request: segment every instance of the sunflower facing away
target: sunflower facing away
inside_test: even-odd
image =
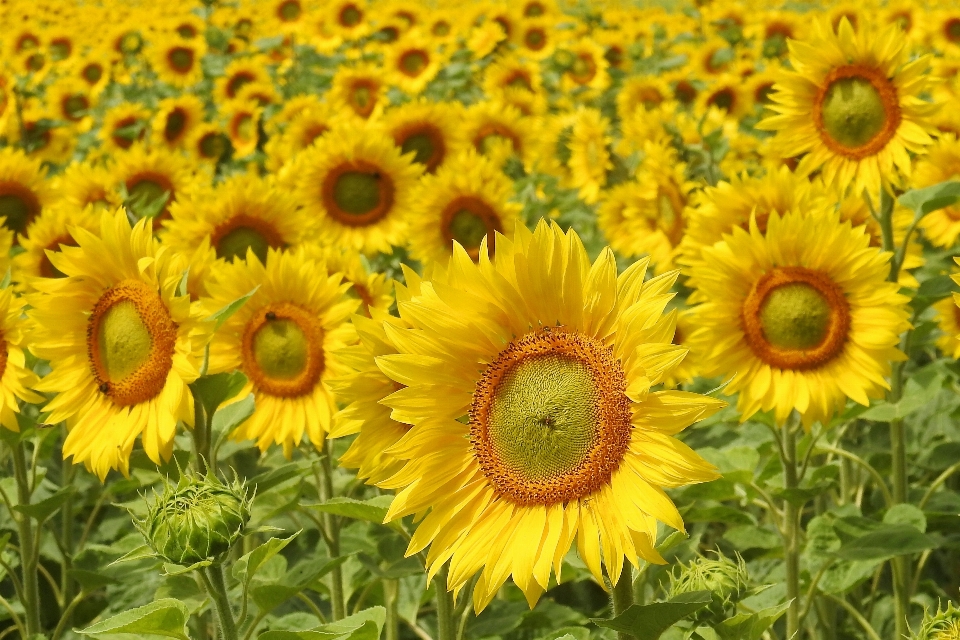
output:
[[[377,366],[400,389],[380,401],[392,410],[391,419],[411,425],[408,433],[386,452],[407,462],[402,470],[380,486],[398,490],[386,520],[417,513],[422,518],[406,552],[411,555],[431,545],[426,559],[432,576],[449,560],[448,588],[457,591],[480,570],[473,598],[475,610],[484,609],[510,574],[533,607],[575,539],[584,562],[601,585],[604,570],[616,584],[625,559],[636,566],[639,559],[663,563],[654,547],[658,521],[683,530],[682,519],[663,489],[717,478],[715,469],[671,435],[724,406],[721,401],[691,393],[652,390],[684,357],[686,349],[671,344],[676,314],[662,314],[677,272],[644,282],[647,261],[639,261],[618,277],[613,252],[606,248],[592,265],[578,236],[541,222],[534,233],[520,225],[512,238],[499,236],[493,261],[482,247],[478,264],[458,245],[447,268],[434,263],[432,278],[421,283],[421,294],[399,302],[399,314],[411,329],[384,322],[383,330],[398,352],[376,357]]]
[[[890,361],[905,358],[897,347],[900,333],[909,327],[905,296],[899,295],[897,283],[887,283],[890,255],[870,246],[870,237],[862,226],[852,227],[827,211],[812,215],[794,211],[781,215],[770,213],[765,236],[752,218],[749,232],[738,226],[720,242],[703,250],[705,260],[692,268],[698,300],[706,301],[694,308],[693,322],[698,327],[690,338],[693,348],[701,354],[705,376],[722,375],[732,379],[725,392],[740,392],[738,408],[744,421],[758,411],[774,411],[775,419],[782,424],[794,408],[801,414],[805,426],[826,421],[850,398],[864,406],[887,390]]]
[[[274,443],[282,445],[288,459],[305,434],[319,448],[329,428],[336,405],[326,380],[348,373],[334,353],[355,341],[355,331],[348,320],[360,302],[345,295],[348,284],[341,284],[341,274],[328,275],[319,265],[302,254],[270,250],[263,264],[251,250],[245,260],[227,263],[214,270],[213,282],[206,284],[210,298],[204,301],[209,311],[214,312],[259,286],[255,294],[214,336],[210,346],[210,371],[214,373],[239,369],[248,377],[248,384],[236,397],[243,398],[252,392],[255,398],[255,413],[230,436],[237,440],[255,439],[262,452]]]
[[[101,215],[99,236],[77,226],[71,230],[78,247],[64,246],[61,253],[48,254],[55,269],[69,277],[33,280],[37,293],[28,297],[35,326],[30,349],[39,357],[49,360],[52,371],[35,386],[38,391],[58,394],[45,407],[48,423],[65,421],[69,432],[63,446],[64,455],[84,464],[102,480],[112,468],[128,474],[129,456],[138,435],[147,454],[156,464],[171,455],[178,420],[193,425],[193,400],[187,385],[199,376],[199,366],[207,336],[199,307],[191,305],[189,297],[176,294],[182,275],[170,253],[159,247],[146,220],[132,228],[123,209]]]
[[[910,62],[906,38],[897,25],[891,25],[879,34],[870,33],[865,27],[855,32],[848,20],[843,18],[836,34],[827,23],[818,23],[811,40],[790,42],[792,71],[783,72],[767,107],[778,114],[762,121],[757,128],[776,131],[782,139],[781,151],[784,157],[804,156],[796,171],[806,175],[820,168],[828,185],[853,186],[853,194],[860,195],[865,188],[874,198],[882,183],[900,184],[900,176],[909,176],[911,162],[908,152],[921,153],[932,141],[929,135],[934,129],[927,119],[935,107],[918,96],[930,86],[932,76],[926,73],[930,63],[925,56]]]

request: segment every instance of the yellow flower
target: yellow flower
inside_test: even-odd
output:
[[[5,228],[17,233],[24,233],[28,226],[54,198],[54,193],[45,178],[45,172],[39,159],[30,158],[20,150],[10,147],[0,149],[0,214]]]
[[[27,324],[23,314],[27,302],[22,298],[15,296],[12,287],[0,288],[0,426],[18,432],[19,428],[16,416],[20,411],[19,401],[37,403],[43,402],[44,398],[33,391],[40,379],[26,364],[25,349],[31,346],[28,337]]]
[[[64,203],[58,203],[45,209],[28,226],[25,234],[20,236],[20,244],[24,251],[13,257],[13,279],[30,287],[32,279],[37,277],[52,278],[63,277],[63,274],[56,269],[48,256],[47,252],[59,252],[60,245],[77,246],[70,232],[70,228],[76,226],[96,234],[99,229],[101,212],[94,204],[81,208]]]
[[[705,376],[722,375],[731,380],[725,393],[739,393],[738,409],[744,421],[758,411],[773,411],[776,422],[783,423],[794,409],[799,412],[807,429],[816,420],[826,425],[833,414],[842,409],[848,398],[864,405],[884,394],[891,361],[905,358],[897,347],[900,333],[909,327],[906,297],[898,294],[899,284],[887,282],[890,255],[872,248],[864,228],[840,222],[837,214],[824,210],[819,213],[770,213],[764,235],[753,217],[748,231],[736,226],[724,241],[703,249],[703,260],[690,271],[700,305],[694,307],[693,319],[698,328],[689,339],[702,356]]]
[[[318,449],[328,431],[337,404],[327,383],[329,378],[342,376],[347,372],[336,353],[355,340],[356,333],[348,320],[359,302],[344,295],[348,284],[341,284],[341,274],[329,275],[321,266],[300,254],[270,250],[264,264],[251,252],[245,260],[222,264],[213,271],[213,281],[207,284],[209,298],[203,301],[210,312],[221,308],[259,286],[255,294],[216,332],[210,345],[210,372],[241,370],[249,380],[237,397],[242,398],[253,392],[256,410],[231,436],[235,440],[254,439],[262,452],[274,444],[282,445],[288,459],[305,434]]]
[[[68,277],[33,280],[37,292],[29,297],[35,327],[30,346],[35,355],[50,361],[51,371],[34,388],[39,391],[58,394],[44,407],[50,423],[65,421],[69,432],[63,446],[64,456],[84,464],[102,480],[112,468],[127,474],[131,452],[138,435],[149,458],[158,464],[171,456],[178,420],[192,426],[194,416],[192,395],[187,385],[199,377],[199,366],[207,336],[200,309],[176,292],[182,276],[169,255],[152,237],[149,224],[143,220],[132,229],[123,209],[101,216],[99,237],[79,226],[71,229],[77,247],[64,246],[61,253],[49,254],[54,267]]]
[[[915,187],[922,188],[960,177],[960,141],[955,135],[945,134],[929,149],[929,154],[917,162],[913,182]],[[960,205],[953,204],[925,215],[918,225],[927,240],[936,247],[952,247],[960,234]]]
[[[384,68],[391,82],[409,95],[415,96],[421,93],[429,82],[435,77],[442,67],[443,59],[431,41],[420,34],[415,29],[389,46],[385,53]]]
[[[381,123],[384,128],[404,155],[413,154],[413,162],[424,166],[424,173],[434,173],[441,166],[450,153],[458,132],[462,111],[459,102],[432,102],[421,99],[415,102],[408,103],[387,111]]]
[[[723,402],[691,393],[652,390],[683,357],[685,349],[671,344],[676,314],[662,315],[676,272],[644,282],[646,261],[637,262],[618,277],[613,253],[605,249],[592,265],[577,235],[541,221],[534,233],[519,225],[513,238],[499,237],[494,261],[482,249],[478,265],[459,247],[446,267],[433,264],[433,277],[420,284],[421,294],[399,302],[399,314],[410,330],[385,321],[382,326],[397,352],[375,357],[378,368],[400,388],[379,402],[392,409],[392,419],[411,425],[409,432],[385,452],[407,462],[401,471],[380,486],[399,490],[386,517],[390,520],[417,513],[420,521],[406,553],[413,554],[431,545],[426,558],[430,577],[449,561],[448,588],[456,591],[480,571],[472,597],[476,611],[484,609],[510,574],[533,607],[573,543],[593,576],[602,585],[604,573],[616,584],[625,561],[637,566],[639,559],[663,563],[654,546],[659,521],[683,530],[682,518],[662,489],[715,479],[717,471],[672,435],[723,406]]]
[[[152,122],[152,140],[159,142],[169,147],[183,148],[196,128],[204,121],[204,107],[202,101],[194,95],[188,94],[178,96],[161,100]]]
[[[137,145],[126,152],[114,154],[115,163],[110,170],[117,190],[126,194],[126,205],[134,216],[138,218],[153,212],[155,224],[169,218],[169,208],[178,198],[187,195],[201,183],[196,173],[196,168],[189,158],[180,152],[163,147],[155,147],[149,150],[142,145]]]
[[[384,74],[382,69],[371,64],[359,64],[355,66],[342,66],[338,69],[333,78],[328,100],[342,109],[348,109],[360,118],[367,119],[379,117],[386,105],[386,86],[384,82]]]
[[[181,89],[191,87],[203,79],[201,60],[206,53],[206,44],[203,38],[187,40],[177,36],[167,35],[152,43],[149,50],[152,68],[160,80]]]
[[[784,72],[777,83],[769,108],[777,114],[762,121],[756,127],[777,132],[782,139],[784,158],[804,154],[797,171],[806,175],[820,168],[826,184],[852,188],[854,196],[867,190],[874,199],[882,184],[900,185],[901,176],[909,176],[911,167],[910,153],[922,153],[931,140],[932,124],[927,120],[935,107],[918,96],[931,86],[932,78],[927,72],[929,60],[924,57],[909,62],[904,33],[894,24],[876,35],[863,28],[856,32],[848,21],[843,19],[836,34],[823,22],[818,23],[813,37],[807,41],[791,43],[791,64],[795,71]]]

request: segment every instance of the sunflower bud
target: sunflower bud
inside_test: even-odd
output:
[[[705,590],[711,592],[715,603],[721,609],[738,601],[748,588],[748,576],[745,563],[738,554],[736,562],[717,552],[717,557],[713,559],[702,557],[698,557],[691,561],[689,565],[679,565],[671,575],[670,598],[686,593]]]
[[[948,603],[946,610],[938,609],[934,615],[929,610],[925,612],[918,634],[912,636],[913,640],[960,640],[960,609],[954,608],[952,603]]]
[[[146,517],[134,522],[156,554],[171,563],[187,566],[206,560],[220,562],[241,535],[249,518],[250,502],[244,485],[237,480],[227,486],[211,475],[202,478],[185,472],[176,486],[166,483],[162,494],[157,493]]]

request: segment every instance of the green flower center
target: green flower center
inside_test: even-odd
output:
[[[67,118],[73,120],[79,120],[88,107],[88,102],[85,96],[81,95],[71,95],[64,100],[63,110]]]
[[[347,171],[337,178],[333,191],[333,198],[336,205],[340,210],[349,214],[358,216],[368,214],[380,205],[381,201],[380,182],[380,175],[371,173],[358,171]]]
[[[295,321],[288,319],[277,319],[266,322],[255,334],[253,340],[253,352],[256,364],[267,377],[276,380],[290,380],[300,375],[306,367],[308,356],[308,340],[303,331]]]
[[[488,233],[487,225],[484,219],[473,212],[466,209],[461,209],[452,216],[449,227],[451,237],[464,247],[468,249],[475,249],[479,247],[482,240]]]
[[[55,61],[59,61],[67,58],[71,52],[71,47],[69,43],[61,40],[61,41],[52,42],[50,46],[51,59]]]
[[[444,21],[439,21],[433,25],[432,32],[433,35],[441,37],[448,35],[450,32],[450,24]]]
[[[215,158],[219,159],[226,151],[228,147],[228,142],[226,136],[220,133],[211,133],[203,136],[199,143],[200,152],[206,158]]]
[[[167,142],[172,142],[179,138],[186,126],[187,118],[186,114],[179,108],[169,113],[164,128],[164,137]]]
[[[402,71],[408,75],[414,76],[418,75],[424,70],[428,63],[428,58],[425,52],[416,50],[404,53],[400,59],[400,64]]]
[[[99,81],[103,75],[103,69],[99,64],[93,63],[95,64],[90,64],[85,67],[82,72],[83,77],[90,83],[95,83]]]
[[[365,109],[369,105],[371,98],[371,91],[369,87],[365,85],[362,85],[355,87],[352,93],[352,99],[355,106],[361,109]]]
[[[597,393],[589,368],[577,359],[563,355],[548,354],[520,361],[503,377],[490,405],[488,420],[489,437],[493,450],[503,464],[527,481],[545,481],[573,471],[583,462],[592,445],[597,427],[596,405]]]
[[[101,317],[98,327],[98,340],[100,361],[110,382],[123,380],[142,366],[151,356],[152,338],[149,330],[132,301],[128,300],[121,300],[109,308]]]
[[[948,21],[945,30],[946,36],[949,41],[954,42],[960,41],[960,19],[952,19]]]
[[[285,2],[280,6],[279,11],[280,18],[284,21],[293,21],[298,19],[302,13],[302,9],[299,2],[295,0],[290,0]]]
[[[827,336],[831,314],[831,306],[824,296],[814,287],[805,283],[797,282],[779,286],[770,291],[761,305],[759,319],[764,338],[772,345],[784,349],[811,349],[822,343]]]
[[[528,47],[535,50],[542,48],[544,46],[546,38],[542,30],[538,29],[530,29],[525,36],[525,42]]]
[[[362,20],[362,13],[357,7],[351,4],[343,9],[340,14],[340,21],[341,25],[349,27],[355,26]]]
[[[403,142],[401,146],[401,150],[404,155],[413,152],[416,153],[412,161],[426,165],[433,156],[436,150],[432,137],[427,133],[418,133],[407,137]]]
[[[4,226],[18,233],[24,233],[28,224],[37,212],[38,207],[25,196],[20,194],[0,194],[0,217],[5,218]]]
[[[172,190],[158,181],[148,178],[143,178],[128,186],[128,198],[125,204],[137,218],[156,215],[164,209],[171,196]]]
[[[192,69],[194,61],[194,54],[191,49],[184,47],[176,47],[169,52],[168,59],[172,68],[179,73],[186,73]]]
[[[267,238],[257,230],[246,226],[239,226],[225,233],[216,245],[216,252],[218,257],[231,261],[238,259],[242,260],[246,258],[248,249],[252,250],[261,263],[265,263],[270,244]]]
[[[868,79],[859,77],[848,77],[835,80],[827,89],[822,108],[823,125],[830,137],[842,146],[853,148],[863,146],[869,142],[883,129],[887,119],[887,112],[882,98],[878,90]]]

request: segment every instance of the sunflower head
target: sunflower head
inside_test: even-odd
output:
[[[939,606],[936,613],[926,610],[919,630],[910,640],[960,640],[960,609],[955,608],[952,603],[948,602],[946,609],[941,610]]]
[[[186,472],[175,485],[165,481],[162,493],[157,493],[144,518],[133,521],[156,554],[167,562],[187,566],[203,561],[220,562],[242,535],[250,516],[250,499],[245,485],[237,480],[226,485],[211,475],[199,476]]]
[[[716,558],[698,557],[690,561],[688,565],[678,564],[671,573],[669,593],[670,599],[682,594],[698,591],[709,591],[716,606],[721,610],[738,601],[746,592],[749,581],[746,563],[738,554],[736,562],[717,551]]]

